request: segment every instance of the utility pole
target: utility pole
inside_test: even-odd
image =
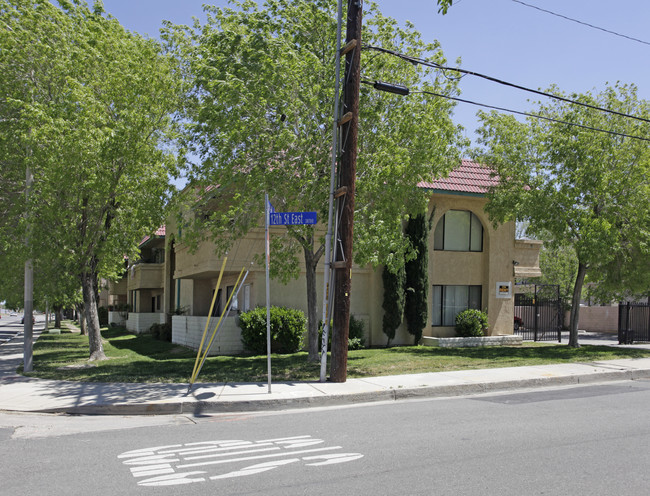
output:
[[[32,371],[33,365],[33,273],[33,266],[31,258],[25,262],[24,295],[24,340],[23,347],[24,353],[23,368],[24,372],[28,372]],[[25,240],[27,252],[31,251],[30,242],[31,226],[29,216],[29,203],[33,181],[33,176],[30,167],[26,167],[26,186],[27,224],[27,234]]]
[[[343,116],[340,121],[342,142],[341,159],[339,171],[339,191],[345,192],[340,199],[340,218],[335,263],[336,275],[335,279],[333,331],[330,382],[345,382],[347,375],[347,365],[350,307],[353,225],[357,148],[359,106],[360,66],[362,12],[363,0],[350,0],[348,4],[346,31],[346,47],[353,47],[346,55]]]

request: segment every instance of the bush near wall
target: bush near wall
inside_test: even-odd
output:
[[[302,347],[303,336],[307,329],[307,319],[304,313],[298,310],[284,307],[270,307],[271,353],[290,354],[299,351]],[[267,332],[266,307],[259,307],[251,311],[242,313],[239,317],[239,326],[242,331],[242,342],[245,349],[255,354],[267,354]]]
[[[349,325],[348,346],[348,350],[357,350],[365,348],[365,340],[364,323],[362,319],[357,319],[352,315],[350,315]],[[322,340],[323,323],[320,320],[319,325],[319,338],[318,336],[319,349],[321,348]],[[328,337],[328,349],[331,350],[332,336],[332,323],[330,326]]]
[[[456,333],[458,337],[463,337],[484,336],[488,329],[488,317],[486,313],[479,310],[469,309],[459,313],[456,317]]]
[[[172,341],[172,327],[170,323],[166,323],[162,324],[158,323],[153,323],[149,330],[153,337],[158,340],[170,342]]]
[[[99,321],[101,327],[108,326],[108,315],[109,311],[107,307],[102,306],[97,308]]]

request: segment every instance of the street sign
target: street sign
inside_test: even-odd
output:
[[[313,225],[317,224],[317,212],[277,212],[269,214],[269,225]]]

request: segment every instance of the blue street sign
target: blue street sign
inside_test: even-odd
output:
[[[317,212],[277,212],[269,214],[269,225],[313,225],[317,224]]]

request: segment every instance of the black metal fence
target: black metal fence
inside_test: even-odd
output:
[[[618,334],[619,343],[624,344],[631,344],[635,341],[650,341],[650,304],[628,303],[619,303]]]
[[[521,335],[523,340],[542,341],[561,341],[563,319],[561,302],[559,294],[559,286],[546,285],[534,287],[534,291],[530,293],[515,294],[514,321],[514,334]]]

